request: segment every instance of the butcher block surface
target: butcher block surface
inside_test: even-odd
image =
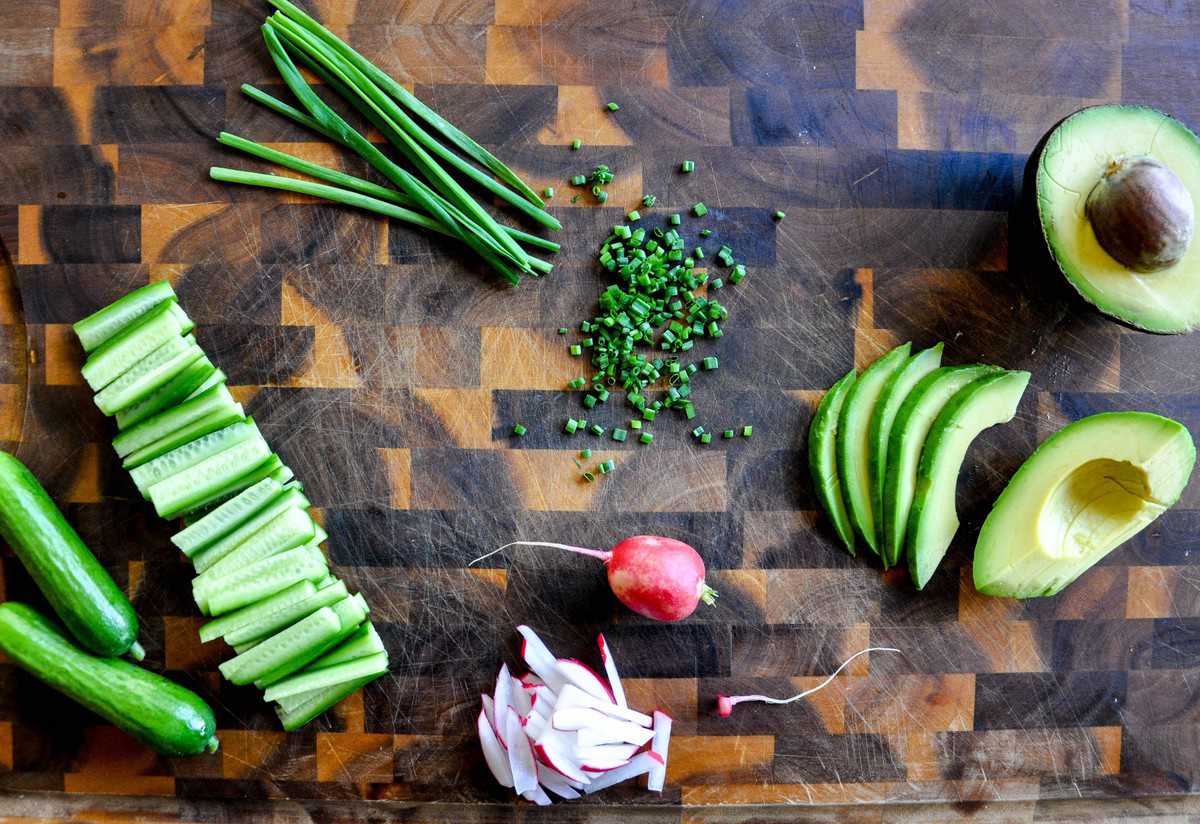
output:
[[[462,804],[437,821],[786,821],[791,813],[736,813],[736,805],[872,805],[845,814],[880,821],[892,805],[1012,802],[1031,820],[1046,803],[1192,794],[1200,780],[1200,569],[1195,564],[1200,488],[1057,597],[1023,602],[983,597],[971,587],[970,549],[992,501],[1034,446],[1067,421],[1109,409],[1149,409],[1200,429],[1200,336],[1151,336],[1111,322],[1077,299],[1041,253],[1022,198],[1026,160],[1045,131],[1079,106],[1118,101],[1152,104],[1200,127],[1200,8],[1166,0],[358,0],[309,2],[314,14],[554,198],[562,245],[552,275],[509,289],[447,242],[337,205],[209,181],[209,165],[267,170],[214,142],[222,129],[361,174],[362,163],[245,99],[238,85],[250,81],[285,97],[257,30],[269,7],[254,0],[11,0],[0,15],[0,444],[30,465],[137,607],[149,666],[197,690],[217,711],[221,750],[191,759],[163,759],[0,661],[0,788],[45,814],[77,815],[99,795],[173,797],[177,816],[211,802],[387,800]],[[285,734],[255,690],[223,683],[215,669],[230,651],[198,640],[190,570],[108,446],[115,428],[93,406],[70,324],[136,286],[164,278],[173,284],[201,342],[275,449],[300,477],[326,531],[334,571],[367,597],[392,659],[390,673],[299,733]],[[915,593],[906,573],[845,555],[818,509],[806,462],[807,425],[822,391],[847,370],[908,339],[918,347],[946,341],[945,363],[989,362],[1032,372],[1017,419],[983,434],[969,455],[959,485],[960,535],[926,591]],[[721,369],[696,378],[697,420],[660,416],[653,446],[561,433],[565,419],[585,413],[564,383],[586,370],[556,331],[590,316],[605,279],[592,262],[597,244],[646,193],[658,198],[642,219],[651,226],[703,199],[710,215],[684,219],[688,233],[707,226],[748,265],[747,280],[720,292],[731,313],[723,337],[693,351],[720,357]],[[594,636],[604,630],[634,706],[675,717],[666,789],[660,797],[631,784],[537,812],[491,780],[473,733],[480,700],[502,660],[518,665],[518,623],[533,625],[557,654],[595,662]],[[613,600],[598,561],[546,550],[514,549],[468,568],[468,561],[517,538],[604,547],[637,533],[677,537],[699,550],[720,600],[674,626],[637,618]],[[744,705],[726,720],[714,715],[716,693],[790,694],[811,686],[867,645],[901,649],[858,658],[826,691],[787,707]],[[0,598],[37,601],[40,596],[7,550],[0,565]],[[603,162],[616,174],[606,208],[567,181]],[[616,461],[616,472],[584,485],[572,459],[583,446]],[[698,422],[716,430],[752,423],[754,436],[698,445],[688,433]],[[630,413],[617,395],[588,420],[619,425]]]

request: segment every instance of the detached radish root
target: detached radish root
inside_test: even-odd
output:
[[[821,684],[785,699],[777,698],[761,695],[728,696],[721,694],[717,694],[717,712],[720,717],[727,717],[731,715],[735,705],[741,703],[756,702],[781,705],[795,702],[826,688],[854,659],[871,652],[891,652],[900,653],[900,649],[881,647],[869,647],[854,654],[847,659],[831,674]]]

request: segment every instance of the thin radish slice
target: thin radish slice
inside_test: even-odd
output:
[[[556,693],[560,692],[563,686],[567,683],[565,677],[559,672],[556,659],[546,646],[532,629],[525,625],[521,625],[516,628],[523,637],[521,653],[523,658],[535,674]]]
[[[613,762],[624,763],[630,760],[640,748],[638,745],[621,743],[592,746],[577,746],[572,754],[576,760],[585,765],[594,765],[600,763],[608,763]]]
[[[581,769],[590,774],[602,774],[624,766],[630,762],[628,758],[623,760],[603,761],[581,765]]]
[[[534,790],[521,794],[524,798],[540,806],[548,806],[552,804],[552,800],[540,786],[535,786]]]
[[[506,725],[506,738],[508,742],[508,758],[513,780],[513,787],[520,794],[533,791],[537,786],[536,767],[531,743],[525,735],[515,711],[505,713]]]
[[[602,633],[598,635],[597,642],[611,693],[616,704],[624,709],[628,707],[627,701],[621,680],[619,676],[610,650]]]
[[[651,752],[641,752],[625,766],[611,770],[597,777],[585,788],[585,792],[590,794],[649,772],[659,761],[658,756]]]
[[[540,759],[545,765],[561,774],[566,778],[582,784],[588,784],[592,779],[552,741],[534,744],[534,749]]]
[[[547,790],[562,798],[570,800],[581,797],[577,789],[572,786],[571,782],[559,773],[552,769],[539,763],[537,767],[537,773],[540,784]]]
[[[660,711],[656,710],[653,715],[654,723],[654,734],[651,752],[659,756],[661,760],[661,764],[656,764],[649,772],[647,784],[647,790],[661,793],[665,783],[670,736],[673,721],[671,717]]]
[[[531,672],[519,676],[519,679],[523,685],[527,687],[540,686],[544,686],[545,682],[540,678]]]
[[[604,726],[590,726],[579,729],[576,733],[578,746],[588,747],[619,743],[625,743],[634,744],[640,747],[650,741],[653,736],[653,731],[635,724],[606,717],[607,721]]]
[[[600,700],[616,704],[615,699],[611,690],[602,678],[593,670],[585,664],[575,659],[558,659],[557,664],[559,672],[570,682]]]
[[[499,738],[499,731],[496,725],[493,699],[490,695],[482,694],[481,699],[483,710],[488,721]]]
[[[555,729],[562,731],[576,731],[590,727],[611,724],[627,723],[610,717],[599,711],[588,707],[566,707],[556,708],[550,717]]]
[[[572,684],[568,684],[560,691],[555,709],[573,707],[587,707],[595,709],[608,715],[635,723],[648,728],[652,726],[652,717],[628,708],[622,708],[608,702],[600,700]]]
[[[758,702],[774,704],[788,704],[802,699],[823,689],[831,683],[842,670],[858,657],[873,652],[901,652],[898,648],[870,647],[858,652],[846,659],[837,669],[818,685],[788,698],[784,699],[776,698],[758,694],[739,696],[728,696],[721,694],[717,694],[717,709],[719,717],[728,717],[732,712],[735,705],[744,702]]]
[[[547,727],[548,723],[544,716],[534,714],[522,721],[525,733],[530,739],[536,740]]]
[[[516,709],[519,715],[523,717],[528,715],[531,709],[531,700],[529,694],[518,679],[512,678],[510,692],[513,705]]]
[[[487,718],[485,710],[481,709],[477,724],[481,745],[487,765],[495,778],[502,786],[510,788],[514,787],[514,782],[509,760],[495,733],[491,723]]]
[[[507,713],[509,706],[513,703],[512,692],[512,680],[506,663],[500,669],[496,681],[493,699],[494,703],[496,728],[503,733],[500,738],[509,744],[507,734]]]
[[[530,716],[534,715],[538,715],[544,718],[548,721],[551,717],[553,712],[553,706],[542,700],[538,700],[538,695],[531,696],[531,703]]]

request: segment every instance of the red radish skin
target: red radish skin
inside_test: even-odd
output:
[[[605,563],[610,588],[618,599],[632,611],[654,620],[669,622],[679,621],[691,615],[701,601],[708,605],[715,603],[717,592],[705,584],[705,564],[694,548],[678,540],[663,537],[639,535],[625,539],[608,551],[547,542],[518,541],[507,544],[471,562],[477,563],[511,546],[536,546],[554,548],[598,558]]]

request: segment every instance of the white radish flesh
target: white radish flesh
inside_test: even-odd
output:
[[[513,678],[511,682],[510,694],[512,699],[512,704],[516,709],[520,716],[524,717],[528,715],[531,709],[531,701],[529,693],[517,679]]]
[[[485,760],[494,777],[502,786],[510,788],[514,786],[513,777],[508,757],[496,735],[491,723],[488,719],[485,711],[481,709],[477,725],[478,731]]]
[[[538,762],[537,773],[539,782],[548,791],[562,798],[570,800],[579,798],[580,794],[564,776],[552,769]]]
[[[589,782],[590,778],[568,754],[573,748],[572,743],[553,736],[554,730],[546,730],[535,745],[535,750],[539,757],[544,763],[569,779],[585,784]]]
[[[553,706],[542,700],[538,700],[536,695],[531,698],[531,707],[529,715],[538,715],[549,721],[553,712]]]
[[[548,806],[552,804],[552,800],[540,786],[536,786],[533,790],[522,794],[523,797],[539,806]]]
[[[652,767],[648,774],[647,789],[656,792],[662,792],[665,783],[669,745],[672,723],[671,717],[657,710],[653,714],[654,724],[654,736],[650,751],[660,757],[661,763]]]
[[[652,727],[652,717],[628,708],[623,708],[598,699],[574,685],[569,684],[560,691],[555,709],[571,707],[587,707],[595,709],[608,715],[646,727]]]
[[[519,679],[525,687],[540,686],[544,686],[545,682],[540,678],[531,672],[519,676]]]
[[[590,794],[649,772],[658,762],[656,754],[649,752],[640,753],[626,765],[609,771],[598,776],[585,788],[585,792]]]
[[[612,718],[597,710],[586,707],[565,707],[555,709],[551,716],[551,719],[555,729],[562,731],[576,731],[601,725],[627,723]]]
[[[624,763],[630,760],[638,751],[639,745],[621,743],[592,746],[577,746],[572,755],[582,764],[589,766],[601,763],[608,763],[613,762]]]
[[[559,672],[571,683],[600,700],[616,704],[615,699],[609,687],[599,675],[584,663],[574,659],[558,659],[557,664]]]
[[[506,725],[506,738],[508,742],[508,758],[513,780],[513,787],[520,794],[533,791],[537,786],[536,767],[531,743],[525,735],[515,711],[505,713]]]
[[[534,714],[522,721],[526,736],[534,740],[546,729],[548,722],[544,716]]]
[[[502,733],[501,738],[508,744],[507,727],[507,711],[513,700],[512,695],[512,680],[507,665],[502,665],[497,677],[493,698],[495,710],[495,717],[496,729]]]
[[[582,747],[596,746],[615,743],[628,743],[643,746],[653,738],[653,731],[635,724],[606,717],[607,721],[604,726],[590,726],[579,729],[576,733],[578,745]]]
[[[482,693],[481,700],[485,715],[489,723],[498,737],[500,737],[500,732],[496,725],[494,705],[492,697]]]
[[[597,640],[600,654],[613,698],[616,704],[624,709],[628,707],[626,696],[611,653],[603,634],[599,634]]]
[[[533,672],[537,676],[557,694],[567,682],[565,678],[557,669],[557,660],[533,630],[527,626],[523,625],[517,627],[518,632],[523,636],[521,655]]]

